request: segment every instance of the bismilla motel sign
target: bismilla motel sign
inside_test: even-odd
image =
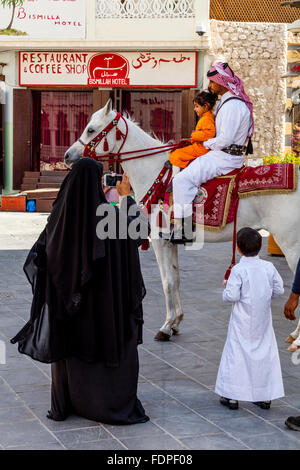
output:
[[[53,51],[49,52],[43,51],[21,51],[19,55],[19,82],[21,86],[70,86],[115,87],[119,86],[126,87],[145,87],[149,86],[166,87],[197,87],[197,54],[193,51],[181,51],[129,52],[93,52]]]

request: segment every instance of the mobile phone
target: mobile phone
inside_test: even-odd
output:
[[[120,174],[113,174],[115,173],[109,174],[109,173],[104,175],[104,179],[103,180],[104,186],[113,187],[115,187],[117,182],[118,181],[122,181],[122,175]]]

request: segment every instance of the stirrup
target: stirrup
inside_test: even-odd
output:
[[[171,234],[169,238],[169,242],[173,244],[178,244],[193,243],[194,241],[193,237],[192,239],[190,239],[186,238],[184,233],[182,233],[182,230],[175,230],[175,228],[173,228]]]

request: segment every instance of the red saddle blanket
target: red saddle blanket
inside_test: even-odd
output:
[[[220,231],[227,224],[233,222],[234,218],[234,209],[235,203],[233,195],[238,195],[239,198],[274,193],[286,193],[295,191],[297,189],[298,175],[298,165],[284,163],[252,167],[245,167],[242,171],[236,170],[226,175],[218,177],[209,181],[201,186],[193,203],[194,207],[193,219],[196,224],[204,225],[204,229]],[[164,210],[172,204],[172,194],[169,198],[166,193]],[[236,190],[237,175],[239,171],[238,192]]]

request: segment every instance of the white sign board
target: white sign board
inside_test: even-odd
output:
[[[19,52],[20,78],[19,82],[21,86],[52,86],[131,87],[155,86],[160,87],[197,87],[197,52],[164,51],[146,52],[92,52],[35,51]]]
[[[6,30],[13,18],[11,29],[15,30],[13,37],[22,39],[27,36],[31,38],[64,39],[85,39],[85,0],[24,0],[23,4],[16,6],[15,12],[13,12],[13,7],[9,8],[8,6],[4,7],[0,5],[0,30]]]

